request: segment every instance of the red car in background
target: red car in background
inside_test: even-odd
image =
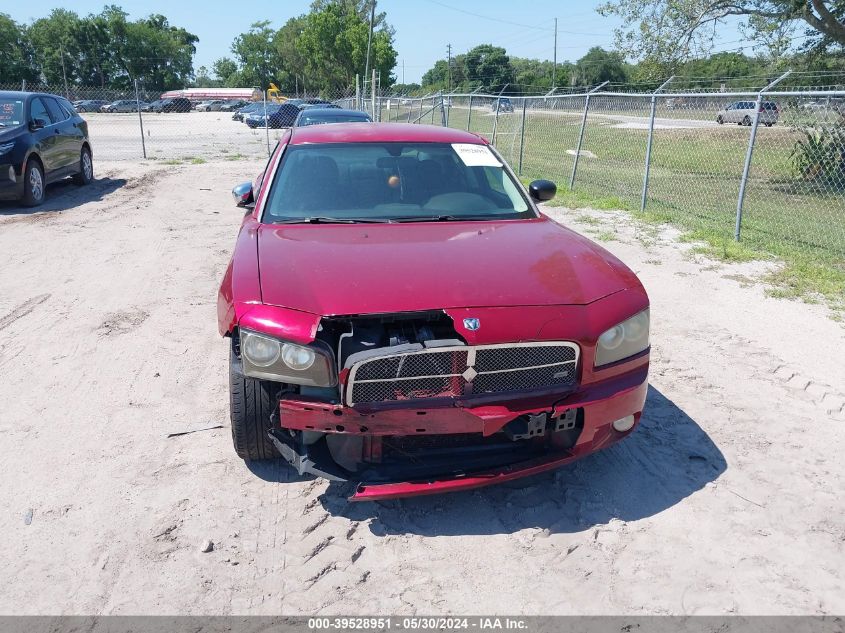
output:
[[[649,299],[639,280],[622,262],[586,238],[544,217],[536,205],[555,196],[555,184],[545,180],[533,181],[526,190],[494,149],[481,137],[457,130],[421,125],[356,123],[296,128],[283,135],[263,174],[233,191],[239,205],[248,207],[218,297],[219,333],[230,338],[230,385],[232,436],[237,454],[248,461],[283,457],[301,473],[357,482],[356,501],[467,489],[534,474],[566,464],[624,438],[637,426],[646,398],[649,357]]]

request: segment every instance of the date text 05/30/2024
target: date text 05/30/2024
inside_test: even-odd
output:
[[[527,628],[527,622],[518,618],[496,617],[478,617],[474,618],[454,617],[404,617],[400,618],[380,617],[334,617],[330,618],[308,618],[308,628],[313,631],[341,630],[382,631],[394,629],[399,630],[438,630],[442,631],[457,630],[523,630]]]

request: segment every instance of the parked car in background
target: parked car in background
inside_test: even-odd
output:
[[[142,112],[152,112],[156,111],[156,108],[160,106],[165,100],[163,99],[159,99],[148,103],[141,107]]]
[[[265,107],[263,103],[259,107],[244,116],[243,122],[249,127],[252,128],[265,127],[265,112],[266,114],[266,118],[271,120],[273,115],[283,106],[276,103],[268,103],[265,110]],[[273,124],[266,124],[271,128]]]
[[[219,111],[229,112],[233,112],[243,107],[250,102],[243,100],[234,100],[225,102],[221,107]]]
[[[513,112],[514,110],[513,105],[510,99],[502,97],[497,99],[492,102],[491,107],[491,111],[495,112],[498,110],[499,113],[508,112]]]
[[[301,106],[306,104],[293,104],[289,101],[281,105],[273,113],[268,115],[269,121],[269,127],[274,128],[284,128],[293,126],[294,123],[301,110]]]
[[[101,112],[114,113],[123,113],[136,112],[138,111],[139,103],[135,100],[117,100],[101,107]],[[143,108],[146,103],[142,101],[139,105]]]
[[[245,117],[250,114],[254,112],[258,111],[259,107],[263,112],[263,102],[252,102],[240,108],[233,113],[232,119],[238,121],[245,121]]]
[[[190,112],[191,108],[191,103],[189,99],[182,97],[175,97],[161,100],[152,111],[158,113],[170,113],[177,112],[181,113]]]
[[[214,100],[199,104],[198,104],[196,108],[197,111],[209,112],[214,111],[220,111],[225,104],[226,104],[226,100]]]
[[[348,110],[337,108],[320,107],[321,104],[315,104],[315,107],[304,107],[300,112],[294,122],[293,127],[304,127],[313,125],[337,123],[356,122],[372,122],[370,115],[364,112],[355,110]]]
[[[71,103],[62,97],[48,94],[23,92],[0,92],[0,197],[18,199],[26,206],[37,206],[44,200],[47,184],[69,176],[78,184],[87,186],[93,179],[92,153],[87,124],[74,109]]]
[[[263,174],[233,190],[238,206],[249,207],[217,297],[218,330],[229,339],[229,398],[233,449],[245,461],[283,458],[301,473],[356,483],[352,500],[363,501],[470,489],[552,470],[625,439],[638,427],[648,391],[649,341],[649,299],[635,273],[597,244],[541,214],[537,204],[555,197],[555,183],[537,179],[526,188],[484,139],[468,132],[435,126],[391,123],[346,124],[304,127],[283,134]]]
[[[740,125],[748,126],[752,125],[756,103],[755,101],[737,101],[729,105],[717,114],[716,120],[720,125],[724,123],[736,123]],[[759,122],[765,126],[770,127],[777,123],[779,116],[779,109],[776,103],[771,101],[762,101],[760,107],[759,118]]]
[[[304,104],[299,107],[301,111],[308,109],[341,109],[341,106],[333,103],[320,103],[316,104]]]
[[[86,112],[88,113],[101,111],[101,107],[110,103],[104,100],[81,100],[73,104],[77,112]]]

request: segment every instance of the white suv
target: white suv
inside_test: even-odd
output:
[[[726,123],[735,123],[748,126],[752,124],[754,115],[755,101],[739,101],[731,104],[719,112],[716,118],[717,123],[721,124]],[[760,107],[759,122],[769,127],[777,123],[779,115],[779,108],[775,102],[767,101],[762,101]]]

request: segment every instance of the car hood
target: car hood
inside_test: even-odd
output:
[[[264,303],[322,315],[351,315],[466,307],[586,304],[639,283],[631,271],[605,250],[581,236],[545,218],[509,221],[334,225],[316,224],[259,226],[258,252],[261,295]]]

